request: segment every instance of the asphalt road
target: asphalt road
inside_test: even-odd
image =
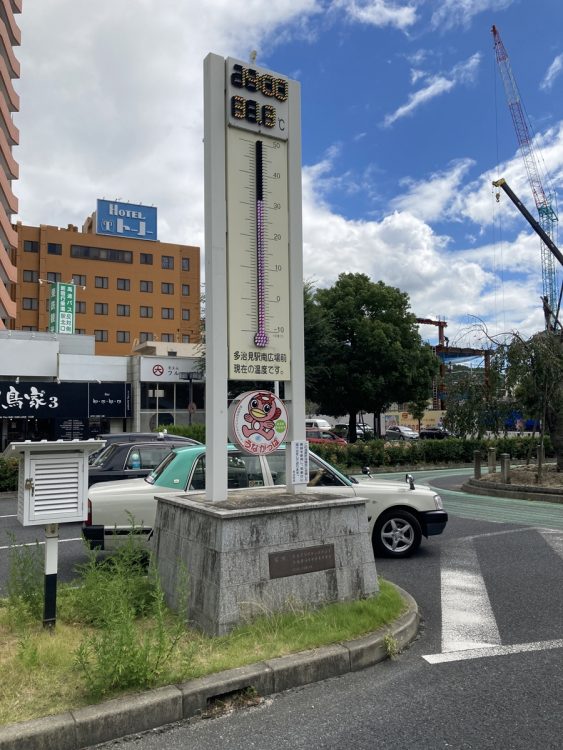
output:
[[[451,519],[443,536],[425,540],[416,556],[405,560],[376,560],[378,573],[409,591],[419,604],[423,621],[418,639],[397,658],[362,671],[273,696],[258,706],[215,719],[194,721],[109,744],[129,750],[158,750],[243,748],[308,750],[327,749],[436,750],[440,748],[487,750],[560,750],[563,746],[563,506],[464,495],[459,491],[461,472],[419,473],[415,480],[439,487]],[[60,565],[71,565],[85,555],[77,542],[61,543]],[[5,550],[0,550],[0,581],[4,581]],[[0,504],[0,515],[5,514],[6,500]]]

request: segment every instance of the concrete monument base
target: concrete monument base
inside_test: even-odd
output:
[[[364,501],[356,497],[342,497],[326,492],[291,494],[283,488],[270,490],[256,489],[230,492],[227,502],[207,503],[204,493],[186,495],[170,494],[159,496],[153,539],[155,558],[167,603],[174,608],[187,599],[189,624],[211,635],[223,635],[248,619],[298,606],[316,607],[332,602],[357,600],[374,594],[379,590]],[[187,584],[189,592],[181,591]]]

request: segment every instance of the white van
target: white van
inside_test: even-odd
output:
[[[305,424],[307,429],[312,428],[322,430],[326,430],[330,431],[332,428],[330,424],[327,420],[320,418],[316,418],[312,419],[306,419]]]

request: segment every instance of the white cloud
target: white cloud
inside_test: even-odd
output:
[[[475,16],[481,13],[493,11],[497,13],[511,5],[515,0],[437,0],[437,9],[432,16],[432,25],[434,29],[448,30],[457,26],[468,27]]]
[[[468,158],[453,163],[447,170],[435,173],[424,179],[416,181],[409,178],[403,179],[402,186],[406,188],[406,192],[398,196],[391,201],[391,207],[400,211],[407,211],[425,221],[433,221],[446,218],[448,212],[448,208],[454,201],[463,179],[474,162]]]
[[[563,69],[563,54],[560,54],[554,58],[545,75],[540,84],[540,88],[545,91],[550,90],[555,80],[561,73]]]
[[[334,5],[343,8],[351,19],[361,23],[378,27],[384,27],[389,26],[404,30],[414,25],[417,21],[416,4],[412,2],[403,5],[387,0],[340,0]]]
[[[441,75],[430,77],[426,86],[410,94],[406,103],[397,108],[393,113],[387,115],[384,119],[384,125],[389,126],[398,120],[410,114],[417,108],[436,97],[448,92],[455,88],[459,84],[465,84],[473,81],[480,63],[481,53],[475,53],[466,61],[455,66],[448,75]]]

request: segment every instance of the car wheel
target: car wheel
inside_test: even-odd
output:
[[[397,558],[407,557],[416,551],[420,544],[422,534],[420,524],[416,517],[407,511],[401,510],[391,510],[382,514],[375,524],[373,535],[373,545],[375,553]]]

